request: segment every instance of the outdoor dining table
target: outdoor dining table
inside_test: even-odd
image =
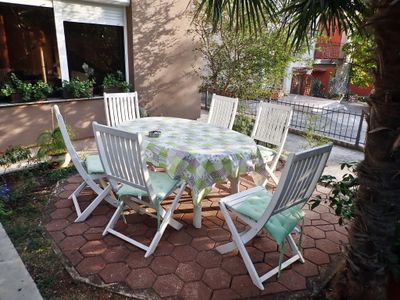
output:
[[[192,198],[194,206],[193,226],[197,228],[201,227],[201,201],[212,189],[214,183],[230,181],[233,188],[233,193],[238,191],[239,174],[255,172],[259,178],[267,175],[262,157],[254,140],[247,136],[236,131],[219,128],[209,124],[198,121],[171,117],[148,117],[129,121],[118,126],[120,129],[132,132],[141,133],[143,137],[143,145],[146,161],[158,167],[165,168],[166,172],[173,178],[184,180],[191,189]],[[159,137],[151,137],[148,133],[155,130],[161,131]]]

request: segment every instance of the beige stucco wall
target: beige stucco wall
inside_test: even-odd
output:
[[[131,10],[132,8],[132,27],[134,66],[134,80],[135,88],[138,92],[141,104],[146,103],[146,107],[153,115],[173,116],[194,119],[200,117],[200,97],[198,90],[200,79],[195,73],[193,67],[199,65],[199,59],[195,57],[193,50],[195,46],[192,36],[188,32],[192,18],[188,7],[189,0],[132,0]]]
[[[8,146],[17,144],[25,146],[29,146],[35,144],[37,136],[44,130],[49,129],[53,129],[56,123],[56,119],[52,113],[52,105],[58,104],[67,124],[71,127],[76,139],[81,139],[93,136],[91,122],[95,120],[104,124],[106,123],[104,109],[103,98],[98,99],[86,99],[71,101],[57,101],[57,103],[35,103],[31,104],[6,106],[0,108],[0,152],[4,151]]]

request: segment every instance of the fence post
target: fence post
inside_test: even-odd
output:
[[[360,120],[358,129],[355,143],[355,146],[359,146],[361,134],[362,126],[364,119],[364,110],[362,110],[362,112]]]

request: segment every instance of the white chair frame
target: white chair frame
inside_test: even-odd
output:
[[[142,146],[142,139],[141,135],[109,127],[93,122],[93,127],[100,156],[103,165],[112,189],[117,192],[124,184],[146,192],[149,196],[144,199],[132,196],[126,197],[121,197],[120,202],[115,212],[104,230],[103,235],[110,233],[146,251],[145,257],[150,256],[155,250],[160,240],[168,225],[177,230],[181,229],[183,225],[172,218],[172,215],[176,208],[186,185],[184,182],[180,182],[164,197],[167,198],[179,185],[179,189],[167,212],[161,206],[161,204],[157,205],[156,198],[149,175]],[[160,217],[163,219],[158,229],[149,246],[131,238],[115,230],[114,227],[126,206],[141,213],[145,213],[157,218]],[[158,216],[139,206],[145,206],[154,209],[159,212]]]
[[[273,195],[271,201],[258,221],[252,219],[235,211],[235,207],[237,207],[245,201],[250,196],[266,189],[260,186],[226,197],[220,200],[220,207],[232,235],[232,242],[216,247],[217,251],[223,254],[238,248],[247,269],[254,284],[260,289],[264,289],[263,282],[299,259],[304,264],[304,259],[290,233],[286,238],[291,248],[294,255],[279,266],[260,276],[256,270],[246,249],[245,244],[255,237],[273,215],[283,211],[295,205],[304,205],[311,196],[322,173],[332,148],[332,144],[328,144],[320,147],[290,155],[286,164],[276,191]],[[230,212],[239,218],[251,228],[239,233],[231,217]]]
[[[228,129],[232,129],[234,122],[238,106],[238,102],[239,102],[238,98],[232,98],[213,94],[208,117],[208,123],[219,127]]]
[[[111,189],[103,189],[94,181],[98,180],[102,186],[107,186],[103,180],[106,176],[104,173],[100,174],[90,174],[86,171],[85,164],[79,157],[72,143],[67,130],[64,120],[63,116],[61,114],[58,106],[54,105],[54,110],[58,123],[61,132],[67,149],[67,151],[70,156],[72,161],[80,176],[82,177],[83,181],[72,193],[69,197],[73,202],[77,215],[75,222],[84,222],[87,218],[100,203],[104,199],[109,203],[115,206],[115,199],[112,194],[109,195]],[[91,202],[87,208],[82,211],[77,198],[80,194],[86,187],[90,187],[97,195],[95,199]]]
[[[132,120],[140,118],[140,113],[138,100],[138,96],[137,92],[132,92],[130,93],[104,93],[104,102],[105,110],[107,125],[113,127],[130,120]]]
[[[278,179],[274,173],[282,153],[285,142],[286,141],[293,112],[292,108],[289,106],[269,103],[267,102],[260,102],[258,108],[254,126],[251,136],[254,140],[271,144],[277,146],[276,155],[269,164],[266,164],[266,170],[276,185],[278,183]],[[261,185],[266,185],[268,178]]]

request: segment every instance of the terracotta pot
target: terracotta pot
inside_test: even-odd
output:
[[[11,93],[10,99],[10,103],[19,103],[23,102],[22,99],[21,94],[19,93],[13,93],[12,95]]]
[[[67,153],[63,154],[55,155],[50,155],[50,159],[48,162],[51,167],[56,169],[63,168],[67,167],[71,161],[71,158],[69,154]]]
[[[103,92],[106,93],[122,93],[124,92],[123,88],[115,87],[111,87],[107,88],[103,88]]]

